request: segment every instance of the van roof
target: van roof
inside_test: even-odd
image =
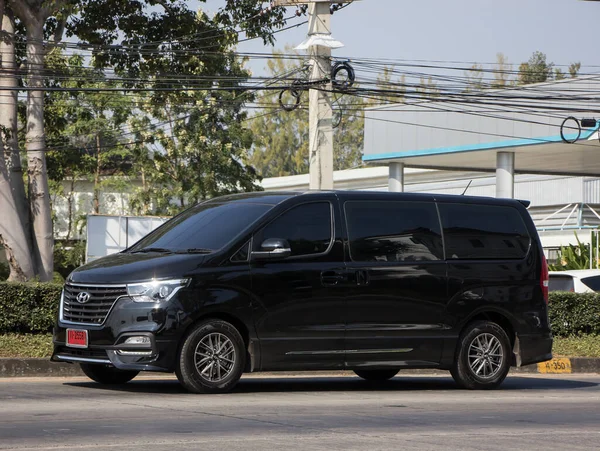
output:
[[[345,198],[366,199],[376,197],[383,198],[430,201],[453,202],[460,200],[460,202],[468,203],[506,205],[512,205],[519,203],[527,208],[530,204],[528,200],[505,199],[501,199],[489,197],[453,195],[428,193],[405,193],[378,191],[359,191],[337,190],[310,190],[306,191],[267,191],[236,194],[224,196],[212,199],[211,202],[221,202],[225,201],[232,202],[251,202],[271,204],[276,205],[290,198],[300,196],[308,196],[329,193],[335,194]]]

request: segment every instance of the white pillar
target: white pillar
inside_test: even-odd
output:
[[[314,89],[309,89],[309,177],[311,190],[330,190],[334,188],[333,175],[333,132],[332,119],[333,115],[332,104],[332,85],[330,80],[326,85],[323,81],[331,77],[331,48],[323,46],[312,45],[309,50],[312,63],[312,69],[310,81],[321,83]],[[330,25],[330,2],[317,2],[309,5],[309,35],[320,34],[327,36],[331,36]]]
[[[514,169],[515,157],[514,152],[498,152],[497,155],[496,180],[496,198],[514,198]]]
[[[404,163],[389,163],[389,192],[404,192]]]

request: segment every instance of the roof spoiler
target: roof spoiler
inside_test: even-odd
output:
[[[528,200],[522,200],[518,199],[518,203],[519,202],[523,205],[524,205],[525,208],[528,208],[530,206],[531,202]]]

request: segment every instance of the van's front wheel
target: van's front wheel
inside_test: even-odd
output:
[[[187,335],[182,346],[176,371],[177,378],[187,390],[196,393],[224,393],[230,391],[238,382],[243,372],[246,355],[244,341],[237,329],[229,323],[219,320],[209,320],[199,324]]]
[[[487,321],[478,321],[469,325],[460,337],[456,356],[451,371],[452,376],[459,386],[469,389],[495,389],[505,380],[510,368],[510,341],[506,333],[498,324]]]

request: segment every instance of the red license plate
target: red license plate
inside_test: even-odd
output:
[[[66,344],[68,347],[81,348],[88,348],[88,331],[86,330],[67,329],[67,339]]]

